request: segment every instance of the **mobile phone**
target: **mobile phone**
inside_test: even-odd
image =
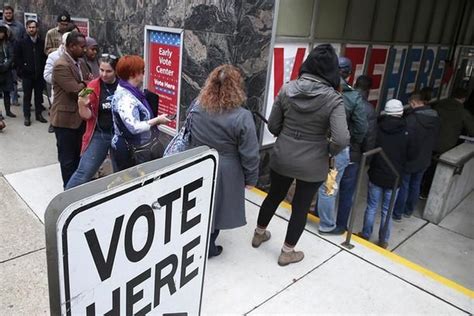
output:
[[[79,93],[78,95],[81,97],[84,97],[90,95],[94,90],[90,88],[85,87],[87,88],[82,89]]]
[[[169,114],[171,115],[167,115],[167,119],[171,120],[175,120],[177,115],[175,114]]]

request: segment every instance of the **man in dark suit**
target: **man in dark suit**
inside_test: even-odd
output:
[[[78,111],[78,93],[87,86],[90,75],[85,64],[79,59],[84,55],[86,44],[85,36],[76,32],[72,32],[67,38],[65,51],[55,64],[52,77],[54,98],[53,104],[51,110],[51,123],[54,128],[57,141],[58,157],[61,166],[61,170],[63,181],[63,186],[66,186],[70,178],[77,168],[79,163],[82,138],[84,130],[84,125]]]
[[[42,123],[48,122],[42,117],[43,104],[43,90],[45,86],[43,76],[44,67],[46,62],[46,56],[43,50],[44,42],[39,36],[37,22],[33,20],[29,20],[26,24],[27,28],[27,35],[17,43],[15,55],[18,75],[22,80],[24,95],[23,100],[24,126],[30,126],[31,108],[31,99],[34,90],[35,115],[36,120]]]

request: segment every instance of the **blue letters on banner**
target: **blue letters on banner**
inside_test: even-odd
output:
[[[403,72],[407,51],[407,47],[395,46],[390,49],[388,59],[386,66],[385,82],[383,90],[381,96],[380,101],[381,109],[383,109],[385,104],[387,100],[392,99],[397,97],[399,89],[399,86]]]
[[[406,104],[410,95],[415,89],[417,74],[420,67],[420,64],[423,51],[423,47],[412,47],[408,52],[406,61],[404,69],[404,73],[403,78],[401,82],[399,91],[398,98],[404,104]]]
[[[441,79],[442,79],[445,67],[445,59],[446,61],[448,55],[449,49],[448,47],[440,47],[438,50],[431,77],[430,84],[433,88],[433,97],[436,97],[435,98],[439,95],[439,91],[441,84]]]
[[[418,89],[421,89],[427,86],[429,86],[430,77],[435,59],[435,47],[428,47],[425,51],[423,56],[423,60],[421,64],[419,73],[418,78]]]

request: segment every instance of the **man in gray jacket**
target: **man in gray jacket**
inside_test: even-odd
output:
[[[345,228],[336,225],[336,200],[339,190],[339,184],[346,168],[353,159],[353,151],[359,150],[367,131],[367,118],[364,101],[360,93],[350,86],[346,81],[352,72],[352,64],[349,58],[343,57],[339,57],[339,72],[341,76],[341,85],[347,122],[351,138],[351,144],[333,158],[334,163],[333,167],[337,172],[332,182],[327,181],[325,185],[321,186],[319,190],[317,209],[320,218],[319,233],[324,234],[328,234],[339,235],[344,233]]]

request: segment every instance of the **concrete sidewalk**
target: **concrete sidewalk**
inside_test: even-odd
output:
[[[340,246],[344,236],[323,237],[316,234],[317,225],[310,221],[298,245],[299,249],[305,251],[305,258],[301,263],[283,267],[277,265],[277,260],[286,230],[288,210],[283,204],[271,224],[272,239],[257,249],[251,247],[250,242],[258,212],[258,206],[263,198],[258,191],[248,191],[246,204],[248,223],[244,228],[222,232],[217,242],[225,248],[223,254],[208,261],[202,310],[204,314],[226,314],[323,313],[417,313],[458,314],[474,312],[473,297],[430,277],[388,256],[389,252],[381,249],[377,251],[355,237],[355,248],[349,251]],[[47,280],[43,233],[43,225],[5,179],[1,179],[0,186],[2,194],[5,198],[2,207],[1,227],[2,231],[0,273],[2,284],[0,295],[0,315],[17,315],[48,314]]]

